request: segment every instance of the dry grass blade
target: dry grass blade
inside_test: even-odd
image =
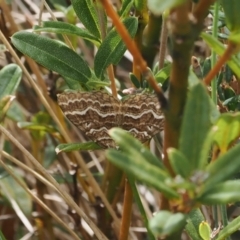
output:
[[[33,194],[29,188],[27,188],[27,186],[20,181],[18,179],[15,175],[14,171],[9,167],[8,166],[8,165],[4,163],[4,161],[0,159],[0,164],[15,180],[35,201],[48,213],[60,224],[71,234],[74,239],[78,240],[80,239],[74,231],[63,221],[46,205],[35,195]],[[4,154],[5,156],[7,155],[5,154]]]
[[[23,145],[18,142],[4,127],[0,125],[0,131],[18,148],[30,161],[37,170],[55,187],[58,192],[70,207],[76,211],[79,216],[81,216],[91,228],[99,239],[107,239],[98,228],[88,217],[82,210],[73,200],[71,196],[69,194],[62,190],[60,186],[56,181],[46,170],[27,150],[23,147]]]

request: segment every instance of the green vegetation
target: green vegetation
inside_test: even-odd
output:
[[[16,1],[0,2],[4,21],[0,35],[3,60],[0,75],[0,138],[1,154],[0,161],[1,217],[0,239],[54,239],[146,239],[232,240],[239,239],[240,217],[237,212],[240,200],[240,148],[239,144],[240,128],[239,100],[240,58],[239,52],[240,38],[240,0],[168,0],[127,0],[119,1],[114,7],[106,0],[93,1],[89,0],[52,0],[41,7],[33,4],[22,7]],[[155,94],[159,101],[165,119],[163,134],[157,134],[151,143],[142,143],[124,130],[116,127],[110,130],[109,134],[119,148],[104,149],[67,121],[57,103],[57,94],[66,90],[91,92],[105,89],[115,97],[124,95],[122,91],[143,91]],[[19,24],[20,16],[31,19]],[[15,9],[21,10],[19,15],[15,15]],[[34,26],[29,26],[30,20],[34,21]],[[38,9],[38,17],[32,13]],[[50,19],[47,12],[56,17]]]

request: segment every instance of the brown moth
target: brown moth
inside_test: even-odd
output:
[[[163,116],[158,99],[155,95],[147,93],[133,94],[128,96],[121,101],[115,98],[111,95],[103,91],[83,92],[78,91],[74,92],[65,92],[61,94],[58,94],[58,103],[66,117],[92,140],[104,148],[112,148],[117,146],[108,133],[109,130],[114,127],[120,127],[129,132],[143,143],[150,139],[163,128]]]

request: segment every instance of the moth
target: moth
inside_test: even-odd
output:
[[[65,92],[61,94],[58,94],[58,103],[64,114],[72,123],[85,133],[86,136],[104,148],[114,148],[116,145],[107,132],[114,127],[119,127],[129,132],[143,143],[149,140],[157,133],[163,129],[163,121],[164,119],[158,99],[155,95],[147,93],[131,94],[121,100],[118,99],[103,91],[84,92],[78,91],[74,91],[70,92]]]

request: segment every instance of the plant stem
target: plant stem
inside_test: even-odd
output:
[[[151,86],[154,90],[159,100],[162,107],[162,109],[166,109],[167,105],[167,101],[162,90],[158,85],[152,74],[149,73],[146,62],[141,55],[135,43],[131,38],[126,28],[122,23],[120,20],[119,16],[117,14],[114,10],[109,0],[101,0],[102,3],[107,14],[112,20],[113,24],[125,43],[129,51],[130,51],[134,58],[135,64],[140,70],[142,74],[146,74],[146,78]]]
[[[214,11],[213,26],[212,33],[213,37],[217,38],[218,28],[218,18],[219,6],[219,2],[217,1],[214,5]],[[213,101],[217,106],[217,81],[216,77],[214,77],[211,84],[212,89],[211,96]],[[211,65],[212,69],[213,67],[216,63],[216,55],[215,51],[212,51],[211,58]]]
[[[111,63],[107,69],[108,74],[111,84],[112,95],[116,98],[117,98],[117,91],[116,86],[114,73],[113,69],[113,65]]]
[[[143,205],[135,183],[134,177],[132,175],[128,174],[127,175],[128,179],[131,186],[132,191],[133,193],[134,199],[138,207],[140,212],[145,226],[148,232],[148,239],[151,240],[155,240],[155,238],[149,227],[149,222]]]
[[[160,42],[159,59],[159,70],[163,68],[164,64],[165,57],[166,53],[167,43],[168,35],[167,22],[165,18],[165,16],[163,16],[162,19],[162,26]]]
[[[191,25],[188,16],[189,12],[189,8],[188,1],[177,8],[171,13],[170,18],[170,34],[172,41],[172,50],[171,48],[173,62],[171,70],[169,88],[169,106],[165,114],[166,119],[164,128],[165,132],[164,137],[164,162],[169,171],[174,175],[170,164],[167,155],[167,149],[170,147],[178,148],[178,143],[180,134],[181,120],[185,104],[187,94],[188,80],[189,69],[191,57],[191,52],[194,40],[192,36]]]
[[[125,189],[123,207],[123,212],[121,225],[119,237],[119,240],[126,240],[128,239],[128,235],[131,221],[132,205],[133,199],[133,195],[131,187],[126,177],[125,184]]]
[[[219,72],[224,64],[229,60],[236,50],[237,46],[238,45],[232,42],[229,42],[227,48],[224,53],[219,59],[218,61],[211,70],[208,74],[204,80],[204,83],[207,85],[209,85],[213,79]]]

